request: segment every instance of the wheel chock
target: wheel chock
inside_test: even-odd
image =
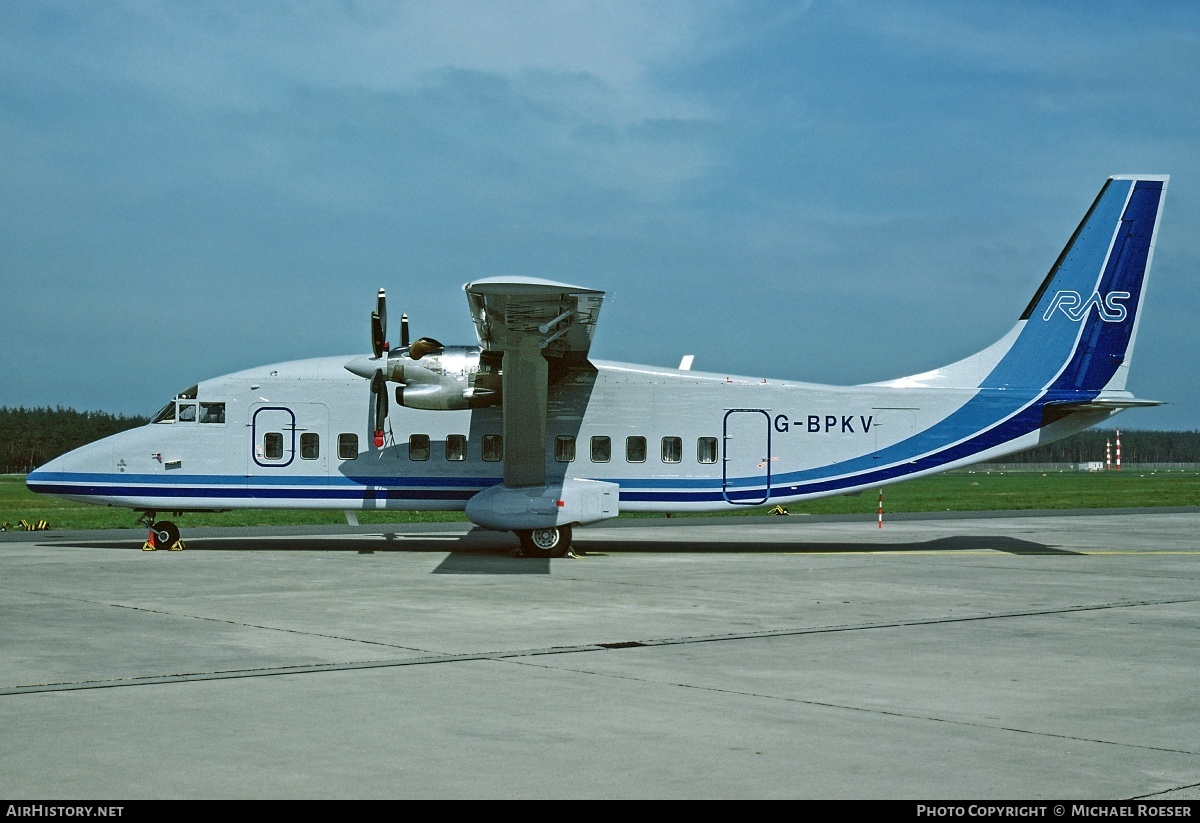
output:
[[[169,547],[169,551],[182,551],[186,548],[183,540],[178,540]]]

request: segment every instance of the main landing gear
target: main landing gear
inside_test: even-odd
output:
[[[156,513],[147,511],[138,520],[149,528],[149,534],[142,547],[142,551],[154,551],[160,549],[167,549],[171,551],[182,551],[186,546],[180,538],[179,528],[173,521],[155,521]]]
[[[560,557],[569,556],[572,537],[572,529],[570,525],[564,526],[534,529],[516,530],[521,546],[520,551],[524,556],[537,557]]]

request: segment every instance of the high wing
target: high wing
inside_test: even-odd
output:
[[[486,352],[499,352],[502,356],[502,392],[504,436],[504,485],[508,487],[541,487],[546,485],[546,429],[550,358],[567,365],[586,363],[604,293],[597,290],[533,278],[489,278],[468,283],[464,286],[480,346]]]
[[[489,278],[467,283],[464,287],[480,344],[487,350],[503,350],[508,341],[518,338],[533,341],[549,356],[573,355],[586,358],[593,337],[604,292],[597,290],[534,278]]]

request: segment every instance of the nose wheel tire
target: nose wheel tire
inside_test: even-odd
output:
[[[520,540],[522,550],[527,556],[540,557],[563,557],[569,551],[572,537],[572,530],[570,526],[563,526],[528,530],[518,530],[516,534]]]
[[[176,524],[170,521],[155,522],[151,528],[154,533],[156,545],[161,549],[170,549],[174,547],[178,544],[180,535],[179,530]]]

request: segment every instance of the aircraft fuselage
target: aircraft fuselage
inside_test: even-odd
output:
[[[596,361],[594,369],[576,369],[551,386],[548,396],[546,478],[580,478],[618,483],[621,511],[709,511],[849,493],[1006,454],[1074,433],[1107,417],[1109,412],[1075,414],[1043,427],[1042,393],[973,388],[840,387]],[[75,499],[147,510],[176,511],[246,508],[319,508],[341,510],[461,510],[474,494],[503,481],[503,414],[499,406],[462,411],[392,408],[382,449],[375,447],[371,434],[372,405],[362,380],[344,370],[348,356],[275,364],[201,382],[192,396],[178,398],[168,418],[89,445],[39,471],[40,490]],[[982,436],[974,420],[983,417],[1011,421]],[[942,421],[940,432],[929,434],[930,420]]]

